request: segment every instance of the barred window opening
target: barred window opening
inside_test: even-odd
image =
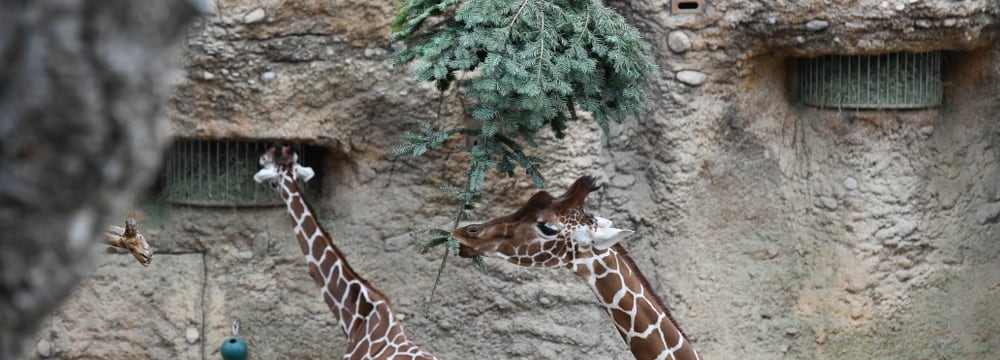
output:
[[[258,158],[267,149],[269,142],[249,140],[185,140],[177,140],[168,152],[164,166],[163,194],[168,202],[181,205],[216,207],[221,206],[254,207],[283,205],[280,198],[271,188],[254,182],[252,177],[259,169]],[[299,163],[318,168],[321,152],[314,148],[306,146],[299,146]],[[318,192],[321,182],[317,169],[317,179],[311,180],[308,192]]]
[[[873,56],[859,55],[829,55],[813,58],[801,58],[796,61],[798,97],[804,104],[821,108],[886,109],[911,109],[932,108],[941,105],[943,94],[943,86],[941,74],[941,51],[918,53],[893,53]]]

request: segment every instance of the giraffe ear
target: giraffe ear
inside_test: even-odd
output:
[[[598,228],[592,232],[593,242],[592,246],[599,250],[603,250],[609,248],[619,242],[626,236],[634,233],[632,230],[620,229],[608,227]]]
[[[606,227],[593,230],[579,229],[573,232],[571,236],[579,243],[589,245],[599,250],[603,250],[609,248],[620,241],[626,236],[633,233],[633,231],[629,230]]]
[[[302,166],[296,163],[293,167],[296,177],[301,178],[304,182],[308,182],[315,174],[314,170],[310,167]]]
[[[258,171],[253,177],[255,182],[259,183],[263,183],[263,182],[272,180],[279,177],[278,173],[274,166],[266,166]]]

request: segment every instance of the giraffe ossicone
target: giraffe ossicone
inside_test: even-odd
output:
[[[260,183],[266,183],[278,191],[291,218],[297,240],[304,255],[310,274],[321,290],[322,296],[348,340],[348,347],[344,359],[395,359],[428,360],[437,359],[433,355],[420,349],[416,344],[409,340],[388,297],[355,272],[324,229],[320,225],[312,208],[299,191],[297,179],[307,181],[315,175],[312,169],[298,164],[297,156],[290,146],[270,147],[260,158],[261,169],[254,175],[254,180]]]
[[[610,220],[588,214],[583,207],[586,197],[598,188],[594,177],[580,177],[562,196],[555,197],[544,191],[537,192],[520,208],[509,215],[455,229],[451,235],[460,241],[460,255],[466,257],[478,255],[499,258],[518,265],[530,267],[565,268],[582,278],[591,288],[614,321],[619,332],[637,359],[665,359],[680,360],[701,359],[669,311],[619,242],[634,231],[614,228]]]
[[[282,173],[275,161],[273,152],[269,151],[262,155],[259,160],[261,168],[253,177],[256,182],[261,183],[273,181],[281,177]],[[303,166],[298,163],[298,154],[292,154],[292,174],[294,179],[300,179],[304,182],[308,182],[315,175],[315,171],[310,167]]]

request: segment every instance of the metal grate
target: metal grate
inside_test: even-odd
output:
[[[856,55],[830,55],[814,58],[802,58],[797,60],[798,91],[800,100],[807,105],[826,108],[885,109],[913,109],[938,107],[941,103],[943,95],[941,76],[941,51],[918,53],[893,53],[874,56]]]
[[[252,178],[259,168],[258,157],[268,148],[268,143],[263,141],[207,140],[178,140],[170,150],[165,165],[164,194],[169,203],[198,206],[282,206],[280,198],[271,188],[255,183]],[[299,161],[306,165],[305,152],[300,152]]]

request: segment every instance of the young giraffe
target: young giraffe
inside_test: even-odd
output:
[[[301,166],[297,162],[297,156],[290,146],[276,146],[271,148],[260,157],[261,170],[254,175],[254,180],[260,183],[266,182],[279,191],[293,222],[295,233],[312,277],[321,288],[322,295],[348,339],[348,349],[343,359],[437,359],[433,355],[422,350],[408,339],[400,322],[387,296],[358,275],[348,264],[329,236],[316,220],[315,213],[299,191],[296,178],[300,177],[307,182],[314,174],[311,168]]]
[[[454,230],[451,235],[461,242],[460,255],[466,257],[477,255],[500,258],[521,266],[553,268],[566,268],[585,280],[604,305],[607,312],[613,319],[619,332],[637,359],[669,359],[678,360],[701,359],[668,310],[618,241],[632,231],[612,228],[610,220],[589,215],[582,209],[587,194],[599,188],[592,177],[581,177],[562,196],[555,198],[545,191],[538,192],[524,205],[513,214],[493,219],[484,223],[465,226]]]

